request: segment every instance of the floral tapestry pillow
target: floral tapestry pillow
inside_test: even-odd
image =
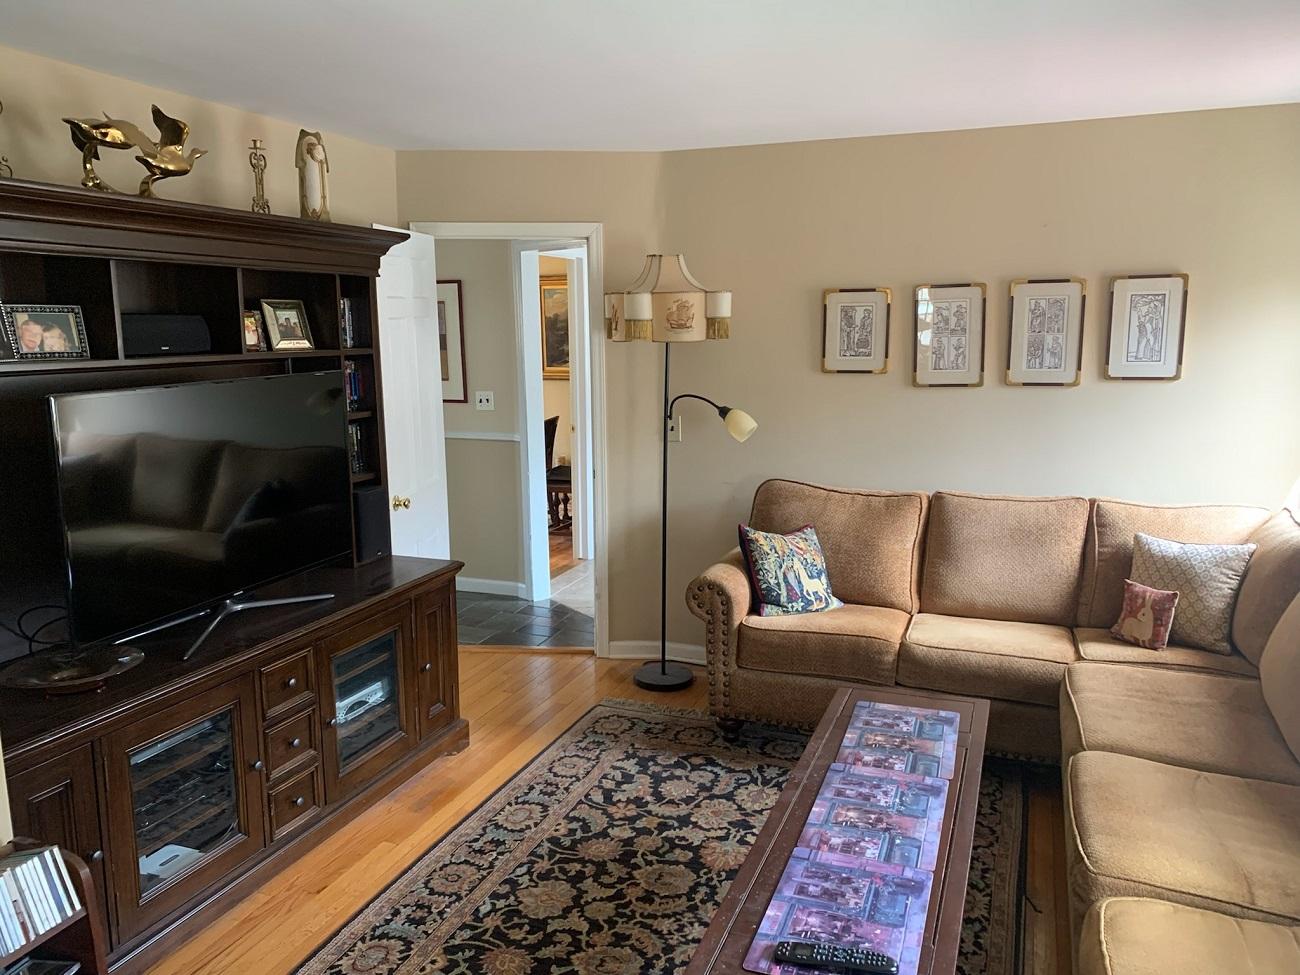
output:
[[[1182,543],[1139,533],[1134,536],[1133,556],[1129,575],[1133,581],[1157,589],[1180,592],[1179,612],[1171,628],[1169,642],[1230,655],[1233,651],[1230,633],[1233,612],[1239,588],[1256,547],[1255,543],[1239,544]]]
[[[1110,631],[1115,638],[1149,649],[1158,650],[1167,646],[1179,597],[1179,592],[1154,589],[1126,579],[1121,615]]]
[[[810,524],[790,534],[759,531],[742,524],[739,528],[740,545],[746,560],[760,615],[769,616],[828,610],[843,605],[831,592],[824,555],[814,529]]]

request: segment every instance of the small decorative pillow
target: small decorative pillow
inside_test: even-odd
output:
[[[1179,592],[1154,589],[1126,579],[1122,610],[1119,618],[1110,631],[1115,638],[1152,650],[1159,650],[1167,646],[1179,596]]]
[[[1169,642],[1230,655],[1233,651],[1230,635],[1232,615],[1238,591],[1256,545],[1252,543],[1236,545],[1181,543],[1139,533],[1135,537],[1130,578],[1140,585],[1180,593],[1177,617],[1172,623]]]
[[[808,525],[790,534],[783,534],[759,531],[742,524],[739,528],[740,545],[748,566],[751,580],[757,598],[759,615],[769,616],[829,610],[844,604],[831,593],[824,555],[813,526]]]

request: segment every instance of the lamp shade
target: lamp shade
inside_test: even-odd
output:
[[[645,337],[657,342],[691,342],[728,337],[731,311],[731,293],[724,291],[710,292],[689,273],[682,255],[655,255],[647,255],[647,262],[637,282],[624,292],[611,293],[606,296],[606,315],[607,335],[616,342]]]
[[[744,411],[732,408],[728,409],[723,419],[727,432],[735,441],[743,443],[757,430],[758,425],[754,418]]]

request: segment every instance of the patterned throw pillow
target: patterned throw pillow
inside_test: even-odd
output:
[[[1224,654],[1233,653],[1230,635],[1232,615],[1238,591],[1256,545],[1252,543],[1237,545],[1181,543],[1138,533],[1135,537],[1130,578],[1141,585],[1180,593],[1178,611],[1169,636],[1170,642]]]
[[[824,555],[814,529],[808,525],[790,534],[783,534],[759,531],[742,524],[739,528],[740,545],[748,565],[751,581],[757,597],[759,615],[770,616],[827,610],[844,605],[831,592]]]
[[[1121,613],[1117,622],[1110,628],[1111,635],[1121,640],[1152,650],[1162,649],[1167,645],[1180,593],[1154,589],[1126,579]]]

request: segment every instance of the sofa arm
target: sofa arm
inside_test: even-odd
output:
[[[727,717],[730,709],[730,674],[736,669],[737,639],[740,624],[749,613],[751,606],[751,590],[747,567],[740,549],[736,548],[690,583],[686,592],[686,602],[692,613],[705,623],[706,648],[710,691],[710,710],[716,717]]]

